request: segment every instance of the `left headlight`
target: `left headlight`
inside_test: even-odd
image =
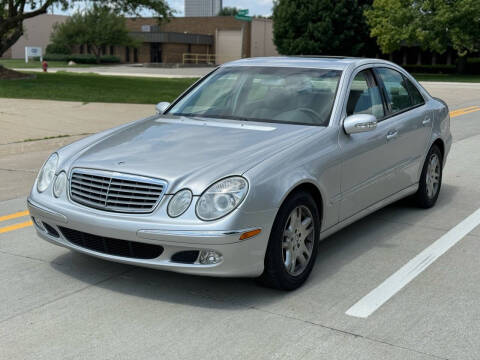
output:
[[[203,220],[216,220],[228,214],[238,207],[248,193],[248,183],[246,179],[242,177],[236,176],[223,179],[214,184],[203,193],[197,203],[196,208],[196,212],[198,217]]]
[[[37,189],[40,193],[45,191],[50,185],[55,175],[56,170],[58,165],[58,157],[57,153],[53,153],[45,163],[41,169],[38,176],[37,181]]]

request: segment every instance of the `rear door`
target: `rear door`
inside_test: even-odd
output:
[[[422,166],[427,139],[430,135],[432,127],[432,114],[428,109],[422,96],[409,79],[398,71],[387,67],[376,67],[374,73],[382,89],[387,109],[387,116],[384,121],[390,123],[391,127],[387,135],[388,153],[392,161],[392,167],[387,174],[389,187],[392,193],[400,191],[418,182],[419,167]]]

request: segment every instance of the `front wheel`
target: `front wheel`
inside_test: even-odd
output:
[[[417,192],[414,196],[414,198],[418,206],[422,208],[429,208],[434,206],[438,198],[442,182],[443,164],[443,157],[439,147],[433,144],[428,154],[425,161],[419,183],[419,188]]]
[[[313,198],[309,193],[301,191],[293,194],[283,204],[278,213],[273,225],[265,258],[265,268],[260,280],[264,285],[283,290],[294,290],[305,282],[313,268],[318,248],[320,229],[320,220],[318,208]]]

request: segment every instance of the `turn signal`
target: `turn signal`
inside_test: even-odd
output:
[[[261,229],[256,229],[244,233],[240,236],[240,240],[244,240],[255,236],[259,234],[261,231]]]

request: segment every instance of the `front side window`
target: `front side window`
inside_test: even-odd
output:
[[[386,94],[385,94],[388,107],[392,113],[396,113],[412,107],[413,105],[412,101],[407,88],[406,80],[400,72],[387,68],[377,68],[377,73],[384,85]]]
[[[195,116],[252,121],[268,121],[299,124],[328,126],[329,121],[335,98],[341,71],[324,69],[306,69],[302,68],[237,66],[221,68],[210,75],[173,106],[169,113],[174,115]]]
[[[367,114],[374,115],[378,120],[385,116],[381,94],[379,89],[376,85],[370,71],[365,69],[357,74],[351,84],[347,105],[347,115],[360,114]]]

